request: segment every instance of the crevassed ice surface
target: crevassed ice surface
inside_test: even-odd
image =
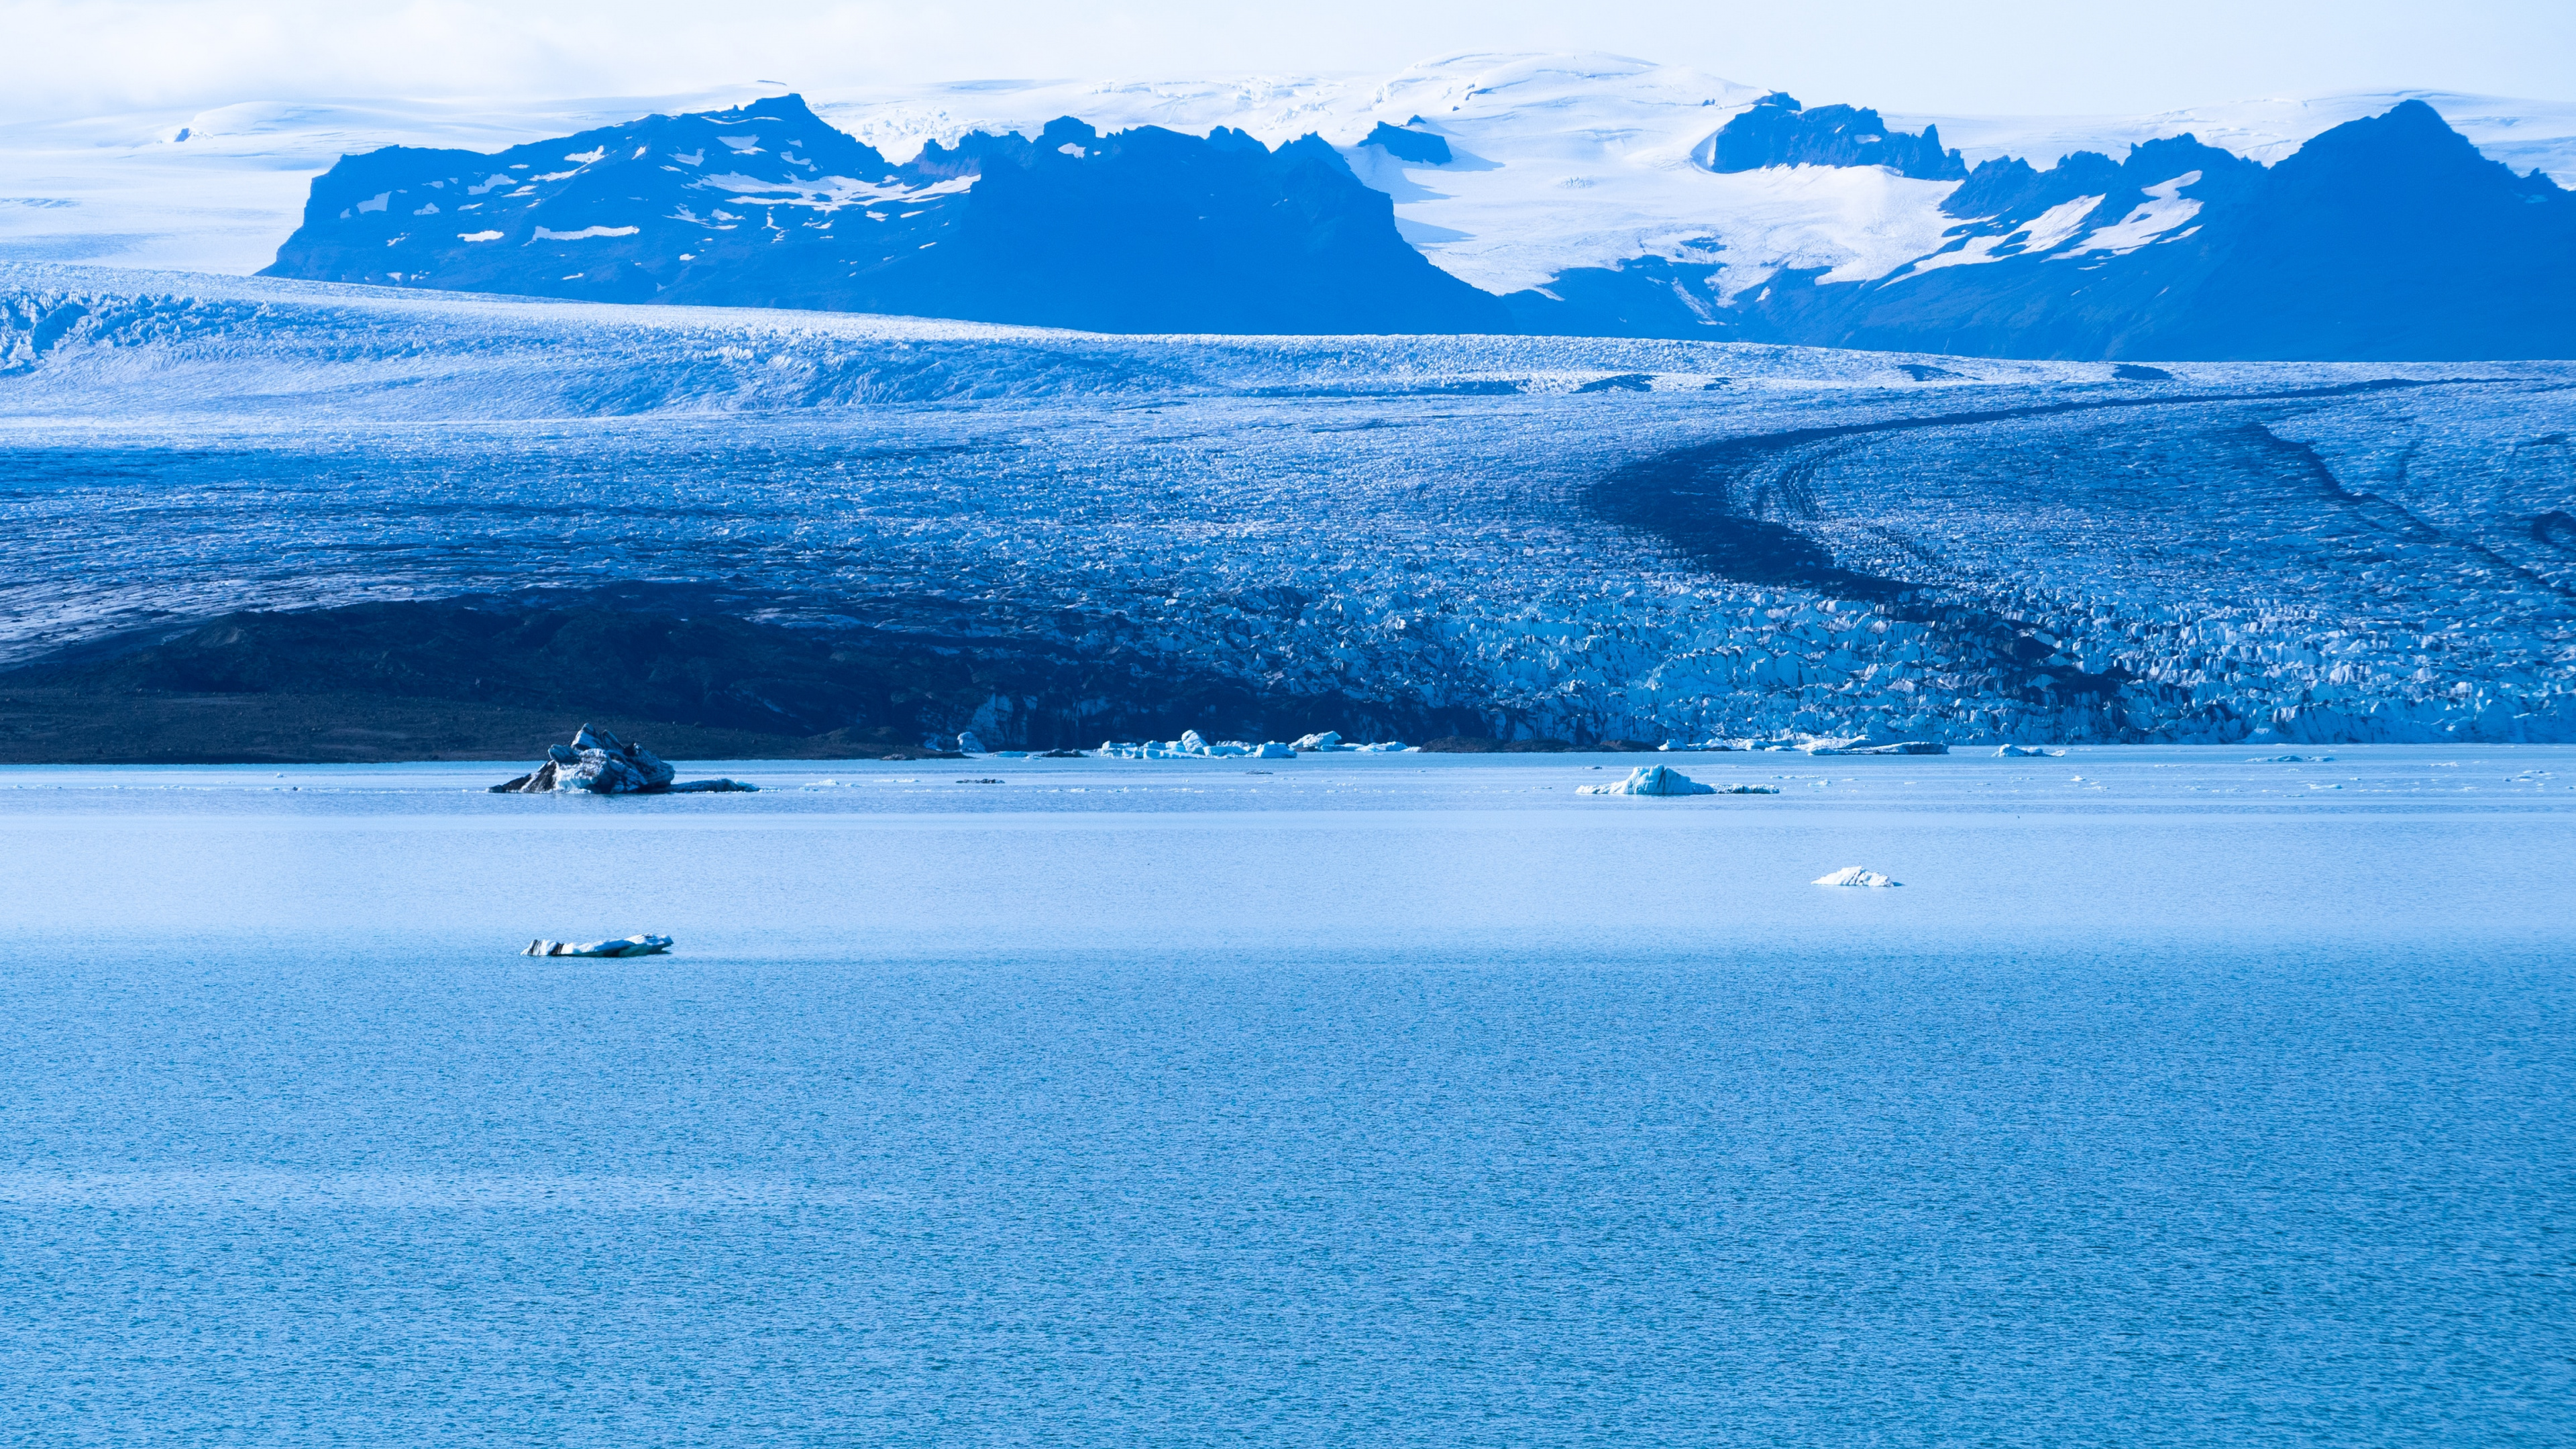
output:
[[[823,626],[918,621],[1165,661],[1277,694],[1340,692],[1403,718],[1472,711],[1489,732],[1677,740],[1862,729],[1963,740],[2564,740],[2576,735],[2576,400],[2569,364],[2171,364],[2168,381],[2119,382],[2109,364],[2009,362],[1714,344],[1515,337],[1151,338],[816,314],[583,306],[62,268],[0,267],[0,521],[15,541],[0,593],[0,659],[16,661],[118,630],[235,610],[636,583],[716,589],[741,613]],[[1000,744],[1006,709],[972,725]]]
[[[491,797],[499,767],[0,768],[0,1141],[0,1417],[27,1443],[1441,1443],[2521,1444],[2565,1439],[2576,1325],[2562,1231],[2576,1202],[2565,879],[2576,863],[2576,750],[2536,748],[2077,749],[2050,759],[1664,755],[1703,782],[1775,784],[1779,796],[1579,797],[1624,767],[1547,758],[724,764],[761,795],[619,800]],[[673,933],[677,954],[626,963],[526,959],[526,938]],[[1827,891],[1807,882],[1848,864],[1888,872],[1900,889]]]

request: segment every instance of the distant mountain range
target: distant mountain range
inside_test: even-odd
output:
[[[1273,148],[1224,127],[1201,139],[1149,126],[1107,137],[1068,117],[1030,138],[971,133],[950,146],[933,142],[902,166],[818,119],[792,94],[724,111],[647,119],[496,153],[392,147],[344,159],[315,182],[305,221],[264,274],[604,301],[786,307],[947,317],[1120,332],[1467,332],[1503,330],[1509,319],[1500,301],[1437,268],[1396,233],[1389,197],[1360,183],[1333,147],[1311,138]]]
[[[974,130],[899,162],[823,121],[797,97],[597,128],[499,153],[394,146],[344,158],[314,182],[304,219],[267,275],[610,301],[804,307],[1136,332],[1500,332],[1763,341],[1999,356],[2104,359],[2432,359],[2576,357],[2576,193],[2488,158],[2420,100],[2326,130],[2272,166],[2186,135],[2148,141],[2119,158],[2078,150],[2045,169],[1997,156],[1972,165],[1932,127],[1911,134],[1865,108],[1803,105],[1783,94],[1703,96],[1697,141],[1643,158],[1673,216],[1627,217],[1645,194],[1632,186],[1599,203],[1601,225],[1562,244],[1505,237],[1490,217],[1520,195],[1533,239],[1580,217],[1590,176],[1568,174],[1540,198],[1535,158],[1488,156],[1463,92],[1444,113],[1425,89],[1423,110],[1384,120],[1343,148],[1311,135],[1269,144],[1230,126],[1195,135],[1148,124],[1106,134],[1069,116],[1025,134]],[[1488,199],[1481,238],[1417,219],[1469,191]],[[1529,171],[1508,193],[1494,172]]]

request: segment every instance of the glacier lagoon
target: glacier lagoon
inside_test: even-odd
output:
[[[2576,862],[2576,749],[2452,745],[2301,750],[2080,746],[2057,758],[1659,755],[1699,780],[1783,793],[1670,800],[1578,796],[1634,757],[722,762],[760,795],[621,800],[491,797],[498,766],[0,768],[1,1083],[0,1404],[15,1434],[42,1443],[1602,1442],[2523,1443],[2567,1437],[2576,1321],[2565,1238],[2576,1194],[2567,879]],[[672,933],[678,954],[627,962],[529,961],[526,939]],[[1849,864],[1891,873],[1901,889],[1838,892],[1808,882]]]

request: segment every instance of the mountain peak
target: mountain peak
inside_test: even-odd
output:
[[[1943,150],[1936,126],[1917,134],[1890,129],[1876,110],[1836,104],[1805,109],[1786,93],[1774,91],[1736,114],[1706,145],[1705,164],[1715,173],[1736,173],[1777,166],[1885,166],[1900,175],[1925,180],[1961,180],[1970,174],[1959,152]]]

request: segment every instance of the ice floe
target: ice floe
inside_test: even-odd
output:
[[[1279,742],[1209,741],[1197,730],[1187,730],[1178,740],[1133,742],[1104,741],[1094,753],[1100,757],[1130,759],[1219,758],[1290,759],[1302,752],[1400,751],[1410,748],[1400,743],[1360,745],[1342,744],[1337,734],[1309,735],[1292,744]],[[1329,744],[1311,742],[1329,740]]]
[[[1812,756],[1857,755],[1889,756],[1939,755],[1948,753],[1947,745],[1939,742],[1918,740],[1872,742],[1865,737],[1840,739],[1819,739],[1804,745],[1804,752]]]
[[[674,783],[674,768],[640,745],[619,740],[613,733],[584,724],[570,743],[549,746],[546,760],[532,772],[488,789],[490,793],[582,793],[605,794],[717,793],[754,791],[757,787],[727,778]]]
[[[1601,795],[1674,796],[1710,795],[1718,793],[1715,787],[1695,781],[1666,766],[1655,764],[1635,768],[1625,780],[1614,784],[1578,787],[1578,793]]]
[[[563,942],[540,939],[532,940],[522,953],[529,956],[623,958],[667,953],[674,942],[670,936],[638,934],[623,938],[585,943]]]
[[[1883,874],[1855,866],[1840,869],[1818,878],[1812,883],[1820,886],[1843,887],[1869,887],[1873,888],[1898,887],[1901,883]]]
[[[2044,747],[2006,743],[1995,749],[1994,758],[2011,758],[2062,757],[2066,754],[2065,750]]]

